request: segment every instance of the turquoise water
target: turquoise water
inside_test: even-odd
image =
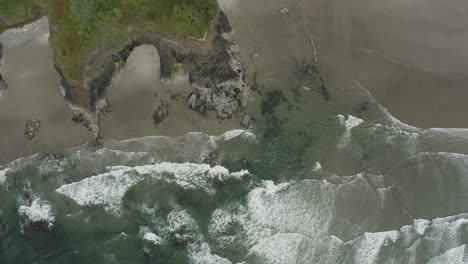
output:
[[[395,119],[361,88],[356,87],[342,94],[331,91],[322,81],[314,65],[293,64],[289,80],[279,83],[260,82],[258,105],[254,105],[256,124],[254,131],[230,131],[220,136],[192,133],[180,138],[154,137],[139,138],[122,141],[105,140],[101,149],[94,151],[88,146],[26,157],[5,165],[0,172],[0,263],[465,263],[466,226],[468,222],[467,205],[468,132],[464,130],[429,130],[408,126]]]

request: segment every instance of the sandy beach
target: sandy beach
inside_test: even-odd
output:
[[[145,45],[137,48],[133,51],[122,70],[114,78],[111,86],[107,92],[107,98],[112,110],[102,118],[100,124],[102,137],[119,140],[154,135],[161,135],[175,137],[184,135],[189,132],[198,131],[210,134],[221,134],[228,130],[240,128],[240,120],[243,114],[238,112],[232,119],[218,120],[213,112],[204,117],[186,106],[187,97],[192,90],[187,76],[181,73],[175,76],[169,84],[162,84],[159,75],[160,67],[159,56],[155,46]],[[166,119],[157,125],[154,124],[153,115],[162,102],[168,105],[168,115]]]
[[[239,44],[244,58],[249,58],[252,53],[258,53],[259,57],[256,61],[246,63],[251,71],[259,71],[258,77],[260,81],[283,77],[280,72],[291,58],[309,59],[314,55],[308,40],[311,36],[317,48],[321,73],[337,98],[357,82],[366,89],[397,118],[404,122],[420,127],[468,127],[466,116],[468,106],[464,101],[468,94],[466,87],[468,80],[467,46],[468,36],[465,29],[468,22],[466,14],[467,3],[440,4],[436,1],[385,1],[377,3],[370,1],[330,1],[326,0],[296,1],[272,0],[267,6],[261,1],[220,0],[221,5],[228,16],[236,31],[234,37]],[[288,15],[282,17],[279,13],[280,8],[288,8]]]
[[[420,127],[468,127],[468,121],[465,117],[468,107],[465,102],[468,65],[465,52],[468,35],[462,28],[468,22],[461,9],[446,5],[442,7],[433,1],[393,4],[384,10],[378,5],[366,2],[351,1],[344,4],[334,1],[317,0],[309,1],[296,1],[271,0],[267,6],[261,1],[220,0],[220,5],[227,15],[235,31],[227,37],[240,46],[240,59],[246,68],[247,82],[251,83],[255,72],[259,83],[272,83],[289,78],[292,60],[313,61],[316,47],[321,73],[325,79],[338,107],[347,107],[350,87],[361,86],[366,89],[397,118],[406,123]],[[72,114],[59,91],[59,77],[52,65],[52,55],[46,34],[37,39],[38,30],[31,33],[36,38],[33,42],[9,41],[10,45],[4,49],[4,56],[0,70],[9,86],[0,100],[0,163],[48,149],[63,148],[80,145],[92,139],[92,135],[83,127],[72,122]],[[186,107],[186,99],[191,90],[186,76],[179,74],[168,84],[162,84],[159,79],[159,54],[153,46],[143,46],[135,49],[121,71],[116,75],[106,96],[113,110],[101,119],[101,137],[113,139],[124,139],[154,135],[180,136],[192,131],[201,131],[213,134],[219,134],[230,129],[238,128],[243,113],[239,113],[232,119],[218,121],[212,113],[204,117]],[[24,137],[25,122],[31,119],[41,120],[41,128],[36,138],[29,142]],[[168,104],[168,117],[156,127],[153,121],[153,115],[162,101]],[[246,112],[253,112],[258,104],[258,98],[252,96],[251,103]],[[426,10],[434,15],[429,17],[424,13],[416,10]],[[287,8],[288,14],[280,14],[280,8]]]
[[[83,127],[72,122],[72,113],[69,109],[60,91],[60,81],[52,62],[52,53],[48,43],[48,35],[44,35],[24,45],[4,49],[4,55],[0,71],[8,85],[8,89],[0,96],[0,126],[1,130],[0,145],[0,164],[20,157],[54,149],[71,147],[84,144],[93,137]],[[40,121],[41,127],[35,138],[30,141],[25,139],[24,132],[27,121],[32,119]]]

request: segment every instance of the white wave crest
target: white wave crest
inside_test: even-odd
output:
[[[295,264],[301,263],[298,258],[309,243],[308,238],[302,235],[293,233],[279,233],[263,240],[259,243],[251,248],[247,256],[247,259],[252,258],[262,263],[275,264],[283,264],[288,263]]]
[[[338,115],[338,118],[340,122],[345,128],[345,130],[341,139],[338,144],[338,148],[342,149],[346,148],[349,143],[351,140],[351,130],[356,127],[360,125],[365,121],[361,119],[350,115],[349,114],[347,119],[342,115]]]
[[[161,180],[171,183],[175,183],[185,189],[200,189],[212,194],[216,193],[213,184],[213,180],[224,181],[228,179],[240,180],[243,176],[247,175],[249,171],[243,171],[231,173],[225,168],[221,166],[210,167],[210,165],[204,164],[182,163],[183,164],[163,162],[157,164],[133,167],[119,166],[109,167],[109,172],[87,178],[79,182],[64,185],[57,189],[56,191],[69,197],[77,202],[80,206],[95,205],[102,205],[108,211],[116,214],[120,214],[120,207],[124,196],[128,189],[137,184],[144,179],[148,177],[152,179]]]
[[[144,240],[148,241],[156,245],[161,245],[163,243],[163,239],[155,234],[151,232],[149,232],[144,234],[143,239]]]
[[[69,197],[81,206],[98,205],[103,205],[107,211],[117,214],[120,214],[120,207],[123,197],[129,188],[133,186],[142,180],[142,177],[128,170],[123,169],[111,171],[112,172],[90,177],[79,182],[63,185],[55,191]]]
[[[6,174],[8,173],[9,169],[10,168],[5,168],[7,169],[0,170],[0,185],[4,184],[6,180]]]
[[[27,24],[20,28],[15,28],[7,30],[0,34],[0,43],[6,48],[10,48],[23,45],[33,40],[45,35],[49,33],[49,26],[47,17],[43,17],[29,24]]]
[[[29,223],[33,223],[42,222],[48,223],[49,230],[53,225],[55,220],[55,216],[51,206],[48,202],[43,200],[39,198],[37,198],[32,201],[31,206],[21,205],[18,210],[19,215],[25,217]]]
[[[232,130],[228,131],[223,134],[214,138],[218,139],[216,140],[221,140],[228,141],[239,137],[242,139],[250,141],[255,141],[256,139],[256,135],[247,130],[237,129],[236,130]]]

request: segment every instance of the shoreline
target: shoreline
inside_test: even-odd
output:
[[[28,31],[21,31],[26,41],[14,39],[11,43],[20,43],[3,50],[4,54],[0,71],[10,86],[0,101],[0,124],[3,128],[0,143],[0,149],[8,150],[0,153],[0,164],[29,155],[79,146],[96,144],[96,138],[102,136],[107,139],[124,139],[156,135],[167,136],[180,136],[193,131],[216,134],[241,127],[240,122],[243,112],[234,115],[222,121],[212,114],[202,115],[188,107],[186,100],[193,89],[187,74],[180,69],[171,77],[171,82],[166,82],[157,75],[162,75],[158,49],[152,46],[152,53],[158,56],[157,60],[153,61],[152,70],[143,73],[154,78],[146,81],[145,94],[136,94],[133,88],[137,82],[143,83],[141,76],[127,77],[126,84],[120,84],[116,79],[125,72],[131,71],[131,67],[139,66],[148,54],[140,53],[139,58],[132,63],[127,60],[111,77],[107,93],[100,101],[98,109],[103,109],[103,116],[91,115],[87,111],[72,104],[64,96],[63,82],[52,60],[52,53],[48,41],[48,33],[43,34],[39,37],[33,38]],[[169,103],[169,114],[164,123],[156,127],[152,118],[157,103],[163,99]],[[41,125],[35,138],[30,141],[23,138],[24,127],[28,120],[39,120]],[[89,133],[84,126],[76,124],[76,113],[88,115],[85,119],[93,120],[88,125],[94,133]],[[127,98],[133,98],[135,109],[146,109],[145,113],[134,115],[130,114]],[[128,58],[133,56],[145,45],[140,45],[128,52]],[[41,56],[33,63],[29,63],[29,58],[38,51]],[[129,92],[120,92],[113,88],[127,85]],[[108,113],[107,96],[114,111]],[[160,93],[161,98],[154,98],[153,93]],[[147,98],[152,98],[145,105],[141,102]],[[102,126],[104,131],[102,135],[97,125]],[[146,67],[140,67],[144,72]],[[17,72],[13,69],[23,69]],[[160,88],[154,89],[155,84]]]
[[[127,61],[118,67],[111,75],[109,82],[111,86],[106,93],[112,112],[104,114],[100,121],[93,121],[103,127],[92,135],[83,127],[71,121],[75,117],[60,92],[61,79],[54,67],[49,45],[39,52],[22,48],[27,47],[31,49],[31,43],[23,42],[13,39],[12,43],[20,43],[18,47],[4,48],[0,67],[2,75],[11,87],[4,92],[0,104],[0,124],[5,128],[1,136],[0,148],[8,150],[0,153],[0,161],[13,156],[5,152],[16,152],[18,156],[24,156],[37,150],[66,146],[77,146],[93,140],[95,136],[122,139],[155,134],[170,135],[178,135],[189,131],[198,131],[204,126],[216,132],[226,128],[238,127],[243,114],[251,114],[255,112],[254,106],[258,105],[258,97],[256,93],[247,100],[254,101],[230,118],[222,120],[216,119],[215,112],[209,112],[206,117],[187,107],[187,100],[194,88],[190,82],[190,78],[180,81],[177,73],[172,81],[165,83],[164,73],[143,84],[134,84],[137,77],[126,76],[125,84],[113,83],[116,76],[125,71],[128,60],[139,46],[133,47],[128,53]],[[330,92],[340,107],[354,109],[356,102],[346,99],[354,95],[347,86],[353,74],[360,72],[356,79],[361,83],[386,107],[399,119],[406,123],[423,127],[430,127],[433,122],[436,127],[458,127],[450,126],[453,122],[463,128],[465,123],[460,117],[462,106],[457,104],[463,97],[455,95],[443,97],[444,101],[457,97],[456,104],[449,109],[460,109],[454,113],[455,121],[443,123],[448,119],[443,112],[435,117],[410,108],[399,107],[400,111],[395,111],[401,91],[390,98],[386,96],[389,88],[398,84],[398,78],[408,78],[407,83],[401,87],[409,89],[404,101],[408,106],[410,101],[422,95],[429,98],[438,99],[432,94],[426,94],[407,85],[416,83],[419,77],[431,87],[431,93],[438,87],[434,83],[446,84],[446,78],[435,76],[429,77],[419,72],[416,76],[409,76],[405,68],[400,68],[369,56],[359,56],[359,60],[350,65],[348,57],[332,53],[338,48],[329,45],[332,33],[326,27],[321,34],[317,33],[317,28],[323,21],[315,21],[312,27],[297,31],[290,30],[305,21],[298,9],[310,6],[305,4],[289,6],[290,16],[282,16],[278,11],[282,6],[280,1],[274,1],[271,7],[262,9],[259,2],[245,3],[238,2],[234,6],[219,3],[229,17],[230,26],[237,29],[228,35],[228,40],[242,47],[236,56],[245,68],[245,83],[253,83],[252,78],[258,78],[259,83],[273,83],[290,78],[289,63],[292,57],[314,58],[320,57],[320,72],[328,84]],[[23,138],[24,126],[29,119],[37,119],[43,122],[37,138],[29,142]],[[167,119],[160,126],[154,127],[153,116],[161,104],[161,100],[169,102]],[[171,96],[178,96],[169,93],[174,87],[183,91],[176,102],[172,102]],[[37,68],[31,67],[32,57],[44,52],[49,55],[40,57],[40,62],[35,64]],[[195,95],[195,108],[199,107],[196,101],[206,97],[203,89],[198,89]],[[378,86],[379,80],[396,79],[388,85]],[[423,120],[428,126],[417,125],[414,120]],[[451,88],[457,87],[457,78],[449,83]],[[36,73],[43,69],[46,63],[48,68],[40,76]],[[158,56],[169,52],[161,52],[152,45]],[[30,41],[35,42],[40,38],[43,43],[47,38],[43,36]],[[135,87],[142,90],[137,94],[131,91]],[[124,86],[130,90],[123,92],[118,90]],[[259,9],[261,16],[253,16]],[[155,98],[153,93],[157,93],[162,97]],[[160,74],[153,70],[149,75]],[[25,70],[13,72],[13,68]],[[164,67],[160,59],[157,64]],[[127,98],[131,98],[131,103],[127,104]],[[424,107],[422,101],[417,107]],[[311,46],[311,38],[313,38],[313,50]],[[284,51],[282,47],[291,47]],[[50,96],[41,96],[42,92]],[[259,25],[252,29],[252,24]],[[107,111],[103,105],[100,109]],[[134,128],[126,125],[132,123]],[[74,109],[79,112],[84,109]]]
[[[217,118],[222,120],[232,118],[233,114],[240,112],[246,107],[251,87],[245,83],[245,75],[242,63],[235,59],[237,51],[236,44],[229,41],[222,37],[223,34],[231,32],[232,29],[226,16],[221,11],[213,22],[213,28],[211,32],[205,34],[204,40],[169,36],[156,31],[148,32],[134,39],[130,31],[131,41],[127,44],[107,62],[103,66],[96,78],[85,80],[83,86],[73,86],[69,85],[59,66],[54,65],[61,78],[62,88],[65,98],[75,114],[75,120],[83,121],[85,127],[90,128],[96,140],[101,136],[99,123],[100,117],[110,110],[106,97],[112,82],[135,49],[147,45],[155,47],[159,57],[159,71],[160,81],[167,84],[172,82],[176,74],[182,72],[188,77],[191,87],[186,92],[186,106],[204,116],[209,112],[217,112]]]

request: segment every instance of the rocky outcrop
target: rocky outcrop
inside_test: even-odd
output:
[[[202,114],[212,111],[217,113],[218,118],[228,118],[245,107],[251,89],[245,83],[244,70],[240,62],[234,58],[239,48],[222,37],[222,35],[233,30],[232,29],[225,15],[221,12],[212,32],[208,32],[203,40],[198,40],[162,34],[155,29],[152,31],[138,32],[130,27],[128,32],[132,40],[116,54],[102,54],[98,52],[92,53],[86,67],[86,77],[82,86],[73,86],[68,83],[59,66],[55,66],[62,79],[62,86],[65,96],[73,107],[82,109],[79,117],[93,116],[92,120],[87,123],[93,123],[97,122],[100,110],[98,106],[105,96],[106,89],[109,87],[114,74],[124,63],[135,48],[142,45],[152,45],[156,47],[160,56],[160,74],[162,82],[170,82],[175,72],[182,71],[188,74],[192,89],[186,95],[188,107]],[[159,113],[155,121],[160,122]],[[82,114],[84,110],[90,115]],[[99,132],[94,134],[98,136]]]
[[[7,89],[7,85],[0,72],[0,92]],[[0,67],[1,65],[1,61],[3,56],[3,52],[2,45],[0,42]]]
[[[250,93],[250,87],[246,85],[244,71],[242,64],[233,58],[238,51],[238,47],[224,39],[220,35],[215,39],[213,51],[207,55],[202,55],[190,54],[184,61],[184,69],[188,72],[193,91],[188,97],[187,103],[190,108],[203,114],[209,111],[216,111],[217,117],[222,119],[229,118],[235,113],[241,110],[246,106],[248,97]]]

